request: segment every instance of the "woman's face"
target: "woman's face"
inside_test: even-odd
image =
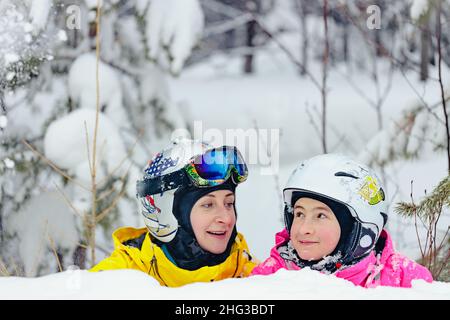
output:
[[[193,230],[196,238],[201,248],[214,254],[220,254],[224,252],[227,246],[236,222],[236,217],[234,207],[234,203],[235,197],[233,192],[229,190],[217,190],[204,196],[197,201],[192,208],[190,217]]]
[[[335,249],[339,241],[341,232],[339,223],[332,210],[325,203],[309,198],[300,198],[294,205],[294,220],[290,231],[291,237],[291,241],[301,259],[311,261],[319,260],[328,255]]]

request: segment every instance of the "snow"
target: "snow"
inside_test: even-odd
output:
[[[410,10],[410,15],[413,20],[419,20],[420,17],[425,14],[427,9],[428,9],[429,4],[429,0],[412,0],[412,4]]]
[[[6,167],[6,168],[11,169],[13,169],[15,166],[15,162],[12,160],[8,158],[5,158],[3,161]]]
[[[5,129],[7,127],[8,123],[8,118],[4,115],[0,115],[0,129]]]
[[[167,46],[167,53],[170,60],[170,69],[172,73],[178,74],[189,56],[193,48],[197,43],[200,38],[204,25],[204,17],[198,0],[186,0],[182,1],[172,0],[151,0],[146,15],[147,26],[146,27],[146,37],[148,42],[150,58],[157,59],[162,56],[162,52]]]
[[[90,193],[84,189],[91,187],[91,174],[89,162],[92,161],[93,149],[93,142],[96,114],[95,110],[80,108],[56,120],[49,125],[44,138],[44,144],[45,156],[60,168],[64,169],[84,187],[76,186],[72,197],[74,207],[82,213],[90,207]],[[134,199],[135,193],[135,182],[139,176],[139,170],[127,159],[128,152],[120,135],[118,127],[105,115],[100,112],[98,121],[97,144],[97,166],[96,183],[98,188],[103,187],[109,177],[121,178],[128,173],[130,177],[126,188],[127,195]],[[89,143],[89,160],[87,149],[87,143]],[[87,127],[88,142],[85,129]]]
[[[46,127],[46,121],[55,113],[56,109],[60,106],[62,101],[67,99],[67,89],[63,80],[59,76],[54,76],[47,85],[47,90],[42,90],[36,93],[33,100],[21,108],[15,108],[8,111],[8,132],[12,135],[17,135],[28,139],[42,134],[42,130]],[[9,94],[6,98],[11,98],[11,100],[6,99],[6,104],[14,104],[18,100],[20,100],[20,94],[16,97]],[[16,92],[19,93],[23,93],[20,89]]]
[[[13,53],[9,53],[5,54],[4,58],[6,65],[17,62],[20,58],[17,54]]]
[[[84,0],[85,3],[87,7],[91,10],[96,9],[97,7],[97,6],[98,1],[101,8],[103,5],[103,0],[97,1],[99,0]]]
[[[36,72],[32,68],[27,66],[26,62],[34,58],[38,61],[43,61],[49,48],[52,37],[45,34],[42,29],[47,21],[47,16],[51,0],[46,0],[26,1],[25,3],[6,0],[0,2],[0,80],[6,79],[6,74],[13,69],[19,69],[21,72],[16,74],[17,82],[28,81],[31,73]]]
[[[67,34],[65,30],[59,30],[57,33],[57,37],[60,41],[64,42],[68,40]]]
[[[96,109],[96,57],[95,53],[86,53],[79,56],[72,65],[69,72],[68,85],[70,94],[73,100],[83,108]],[[118,73],[111,67],[99,60],[99,82],[100,108],[104,108],[107,115],[119,126],[129,126],[129,121],[125,121],[128,117],[122,105],[122,92]]]
[[[345,300],[386,299],[446,299],[450,296],[450,284],[441,282],[427,283],[422,280],[413,281],[412,288],[379,287],[372,289],[367,289],[354,286],[351,282],[331,276],[324,275],[307,268],[299,271],[280,270],[273,275],[236,279],[228,279],[212,283],[195,283],[177,288],[169,288],[160,286],[156,280],[142,272],[134,270],[117,270],[94,273],[72,269],[64,272],[31,279],[14,277],[0,278],[0,299],[93,299],[186,300],[263,300],[326,300],[341,299]]]
[[[93,142],[96,114],[95,110],[80,108],[58,119],[50,124],[45,135],[44,142],[45,156],[54,163],[61,168],[66,169],[71,173],[74,173],[78,179],[87,184],[90,182],[90,173],[88,161],[86,132],[85,127],[86,123],[87,133],[89,140],[89,154],[92,160],[93,150]],[[127,153],[117,127],[106,115],[100,113],[98,122],[97,145],[97,159],[98,163],[104,163],[107,171],[104,174],[100,169],[98,179],[102,180],[108,173],[112,173],[115,177],[124,174],[125,166],[120,166],[116,172],[113,172],[115,168],[119,166],[126,156]]]
[[[143,15],[149,3],[149,0],[136,0],[136,9],[139,15]]]
[[[14,72],[9,72],[5,75],[7,76],[5,77],[7,81],[10,81],[15,77],[16,73]]]
[[[52,0],[33,0],[29,2],[31,2],[30,13],[31,20],[34,26],[39,29],[44,29],[46,25],[50,9],[52,5]]]
[[[414,126],[410,134],[410,138],[407,145],[406,149],[408,153],[412,154],[416,153],[419,149],[421,145],[421,137],[425,137],[426,136],[425,131],[430,120],[429,119],[430,116],[428,112],[420,112],[416,117]]]
[[[52,248],[52,242],[58,244],[58,247],[53,249],[63,249],[70,250],[78,241],[78,233],[75,227],[74,218],[74,214],[65,201],[63,195],[56,192],[44,192],[44,193],[34,196],[20,211],[10,217],[7,222],[8,229],[12,232],[17,232],[20,240],[19,249],[19,254],[24,264],[26,276],[36,276],[39,264],[44,257],[43,253],[48,248]]]
[[[168,83],[166,78],[162,71],[156,66],[152,66],[147,69],[144,75],[140,78],[139,87],[141,98],[144,104],[149,104],[153,100],[159,100],[167,102],[170,99]]]

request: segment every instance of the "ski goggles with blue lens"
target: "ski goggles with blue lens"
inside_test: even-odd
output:
[[[236,147],[225,146],[217,148],[211,149],[202,154],[195,156],[181,169],[171,173],[149,179],[145,179],[137,182],[137,197],[144,197],[150,195],[159,194],[169,190],[175,189],[181,186],[210,187],[216,186],[222,184],[231,178],[236,185],[243,182],[248,178],[248,168],[241,154]]]

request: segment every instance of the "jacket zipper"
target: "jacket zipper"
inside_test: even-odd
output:
[[[239,265],[239,261],[240,253],[239,255],[240,250],[238,249],[237,253],[237,257],[236,268],[232,276],[232,278],[234,278],[237,272]]]
[[[164,284],[167,288],[168,286],[161,276],[159,272],[159,268],[158,268],[156,256],[155,257],[154,252],[153,250],[153,255],[151,260],[150,263],[150,267],[149,274],[152,269],[153,269],[155,273]]]

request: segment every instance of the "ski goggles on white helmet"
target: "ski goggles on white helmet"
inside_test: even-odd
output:
[[[186,165],[182,169],[163,175],[142,180],[137,182],[137,195],[140,197],[157,194],[183,186],[208,187],[216,186],[224,183],[231,177],[235,184],[243,183],[248,178],[248,168],[241,154],[236,147],[222,146],[222,147],[211,149],[202,154],[192,157]]]

